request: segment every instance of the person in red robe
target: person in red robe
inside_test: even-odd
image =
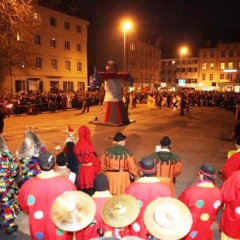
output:
[[[76,233],[76,240],[82,240],[96,238],[104,236],[107,237],[114,236],[114,234],[115,228],[112,227],[108,225],[103,221],[101,213],[103,205],[105,204],[107,200],[113,196],[110,192],[109,189],[109,182],[107,177],[104,173],[100,173],[95,177],[94,182],[94,186],[95,192],[93,196],[92,197],[96,205],[96,211],[95,216],[91,224],[85,228],[77,232]]]
[[[128,228],[130,236],[137,236],[144,239],[148,239],[147,237],[149,233],[145,226],[144,221],[144,212],[148,204],[157,198],[164,197],[171,197],[171,191],[169,187],[163,183],[161,183],[159,179],[155,176],[156,172],[156,164],[153,158],[149,156],[144,156],[141,160],[138,165],[139,166],[139,170],[142,176],[136,181],[130,184],[130,186],[126,189],[125,193],[131,195],[136,198],[139,202],[140,206],[141,206],[139,215],[135,222],[132,223]]]
[[[67,232],[57,227],[52,220],[51,215],[51,208],[53,203],[58,196],[67,191],[72,191],[77,190],[75,186],[71,181],[66,178],[60,176],[53,170],[55,161],[52,155],[48,152],[44,152],[39,154],[38,161],[41,172],[37,176],[30,179],[23,184],[20,190],[18,199],[21,209],[29,214],[29,223],[31,239],[34,240],[44,239],[45,240],[67,240]]]
[[[240,238],[240,170],[238,170],[231,174],[231,176],[224,182],[222,188],[221,186],[221,191],[223,199],[224,206],[223,211],[221,218],[220,225],[221,236],[221,240],[239,240]]]
[[[80,165],[77,177],[77,188],[91,196],[94,194],[93,182],[96,175],[100,172],[101,168],[101,165],[100,160],[97,155],[94,147],[91,142],[91,136],[90,129],[87,127],[83,125],[78,129],[79,138],[74,147],[74,152]]]
[[[213,229],[213,225],[216,218],[217,213],[221,206],[222,202],[222,198],[221,194],[220,189],[215,186],[214,182],[216,170],[212,165],[208,163],[204,163],[201,167],[198,173],[199,181],[182,192],[178,198],[182,202],[187,206],[192,214],[193,219],[193,223],[191,228],[189,232],[182,240],[189,240],[196,239],[194,240],[212,239],[214,234]]]
[[[235,146],[237,150],[237,151],[230,156],[226,161],[223,167],[223,169],[221,173],[222,179],[225,180],[229,178],[234,171],[240,170],[240,135],[237,135],[235,139]]]

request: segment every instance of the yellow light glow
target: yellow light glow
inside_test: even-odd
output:
[[[183,54],[187,53],[187,50],[189,50],[185,47],[183,47],[180,49],[180,53]]]
[[[123,27],[124,31],[131,29],[132,25],[129,21],[125,21],[123,24]]]

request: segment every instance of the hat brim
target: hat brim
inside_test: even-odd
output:
[[[155,237],[164,240],[173,240],[180,239],[188,234],[191,228],[193,222],[191,213],[187,206],[177,199],[168,197],[161,197],[163,198],[156,199],[149,204],[148,205],[144,212],[144,222],[149,232]],[[162,223],[164,219],[163,225],[158,220],[160,219]],[[169,211],[169,216],[168,214]],[[172,217],[167,217],[170,216]]]
[[[128,137],[124,135],[118,138],[114,137],[113,140],[116,141],[122,141],[126,139]]]

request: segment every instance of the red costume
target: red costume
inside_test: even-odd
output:
[[[221,219],[220,226],[220,230],[226,235],[231,238],[236,239],[240,239],[240,170],[233,173],[232,173],[230,177],[225,181],[221,189],[221,191],[223,199],[223,203],[225,204]]]
[[[93,188],[93,181],[95,177],[99,172],[101,170],[101,166],[99,158],[97,156],[96,151],[91,142],[91,137],[90,130],[89,128],[85,126],[81,126],[78,131],[79,136],[79,140],[77,142],[74,147],[74,152],[77,157],[78,161],[80,164],[78,175],[77,184],[78,188],[82,190],[83,189],[88,189]]]
[[[126,189],[125,193],[131,195],[137,199],[140,205],[141,206],[139,215],[135,222],[130,225],[129,228],[129,235],[137,236],[144,239],[147,239],[147,234],[148,232],[145,226],[144,221],[144,212],[148,204],[157,198],[162,197],[169,197],[171,196],[171,192],[169,188],[163,183],[161,183],[157,177],[141,177],[140,179],[133,183]]]
[[[41,239],[48,240],[66,240],[67,238],[66,232],[64,230],[60,229],[53,223],[50,212],[51,212],[51,207],[56,198],[66,191],[71,191],[76,190],[75,185],[69,180],[65,178],[58,176],[52,169],[52,171],[41,173],[37,176],[30,179],[23,184],[20,190],[18,201],[23,211],[29,212],[29,221],[31,237],[32,240],[37,240]]]
[[[190,232],[182,239],[187,240],[200,240],[207,239],[209,240],[213,238],[213,224],[215,220],[217,212],[221,206],[222,200],[221,193],[219,189],[215,187],[212,181],[203,180],[198,182],[194,185],[188,188],[179,196],[179,200],[183,202],[189,209],[192,214],[193,219],[193,223]]]
[[[96,211],[95,216],[91,224],[82,230],[76,232],[76,240],[83,240],[95,238],[100,237],[99,232],[98,234],[98,229],[101,229],[103,233],[110,232],[111,232],[112,236],[114,236],[114,230],[115,228],[108,226],[103,220],[101,215],[102,207],[109,198],[112,197],[111,193],[108,191],[100,192],[102,191],[97,191],[92,197],[96,205]]]
[[[222,176],[224,180],[228,179],[231,174],[235,171],[240,170],[240,149],[238,149],[236,153],[232,154],[226,161],[223,168],[222,172]]]

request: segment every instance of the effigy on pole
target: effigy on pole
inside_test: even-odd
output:
[[[123,96],[122,89],[123,81],[127,81],[130,85],[133,83],[133,79],[130,73],[126,72],[122,72],[118,73],[117,70],[117,66],[114,61],[110,60],[107,65],[106,72],[100,72],[101,78],[104,83],[105,93],[104,99],[99,115],[95,117],[91,123],[95,124],[114,125],[118,126],[125,125],[129,124],[130,122],[127,111],[124,105],[122,97]]]

